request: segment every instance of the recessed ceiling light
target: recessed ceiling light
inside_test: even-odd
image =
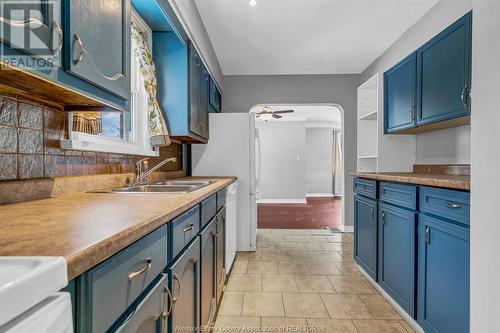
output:
[[[250,6],[255,6],[257,4],[256,0],[250,0],[249,3]]]

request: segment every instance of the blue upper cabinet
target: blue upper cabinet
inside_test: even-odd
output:
[[[416,52],[410,55],[388,71],[384,73],[384,99],[385,121],[384,125],[385,129],[385,133],[390,133],[415,127],[416,90]]]
[[[377,280],[377,202],[374,200],[366,198],[360,195],[356,195],[354,202],[354,212],[355,218],[354,222],[355,234],[355,243],[354,254],[356,262],[375,280]]]
[[[210,111],[213,112],[222,112],[222,107],[221,103],[222,97],[220,92],[215,82],[211,76],[210,78],[209,99],[210,107]]]
[[[418,64],[418,79],[417,124],[422,125],[433,123],[470,114],[470,103],[469,98],[471,75],[471,46],[472,14],[468,13],[417,50]]]
[[[426,332],[433,333],[465,333],[469,332],[470,273],[469,228],[460,226],[440,219],[420,214],[419,221],[419,234],[418,247],[419,251],[418,262],[418,306],[417,310],[418,322]]]
[[[130,0],[64,0],[64,35],[65,53],[64,66],[66,71],[96,86],[106,90],[124,99],[130,99]]]
[[[19,1],[5,2],[2,6],[2,15],[6,20],[2,21],[1,26],[2,34],[0,34],[0,41],[11,48],[2,48],[3,55],[9,55],[9,51],[16,50],[27,55],[44,58],[54,56],[54,65],[60,65],[60,56],[63,45],[63,32],[61,24],[61,9],[60,2],[56,1],[34,0],[23,3]],[[29,29],[35,34],[40,43],[36,45],[31,44],[32,40],[24,38],[27,27],[23,22],[28,19],[37,26]],[[20,12],[26,15],[21,18]]]
[[[471,68],[472,12],[469,12],[418,49],[418,50],[384,73],[384,125],[385,133],[416,133],[462,125],[469,123],[470,108]]]

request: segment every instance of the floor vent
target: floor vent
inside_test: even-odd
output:
[[[342,233],[342,231],[336,227],[326,227],[326,229],[333,233]]]

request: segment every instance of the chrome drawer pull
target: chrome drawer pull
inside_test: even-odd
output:
[[[146,266],[135,272],[129,273],[128,275],[128,279],[131,280],[140,275],[150,270],[152,265],[152,258],[150,257],[145,259]]]
[[[458,209],[462,207],[461,205],[454,203],[444,202],[446,203],[443,203],[444,206],[451,209]]]
[[[192,230],[194,226],[194,224],[190,224],[190,225],[184,228],[183,231],[183,232],[187,232]]]

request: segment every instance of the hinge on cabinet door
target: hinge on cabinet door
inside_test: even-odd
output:
[[[429,226],[426,226],[424,235],[424,239],[427,244],[430,244],[430,230]]]
[[[416,111],[415,106],[412,106],[410,113],[411,117],[411,121],[415,122],[416,115]]]

